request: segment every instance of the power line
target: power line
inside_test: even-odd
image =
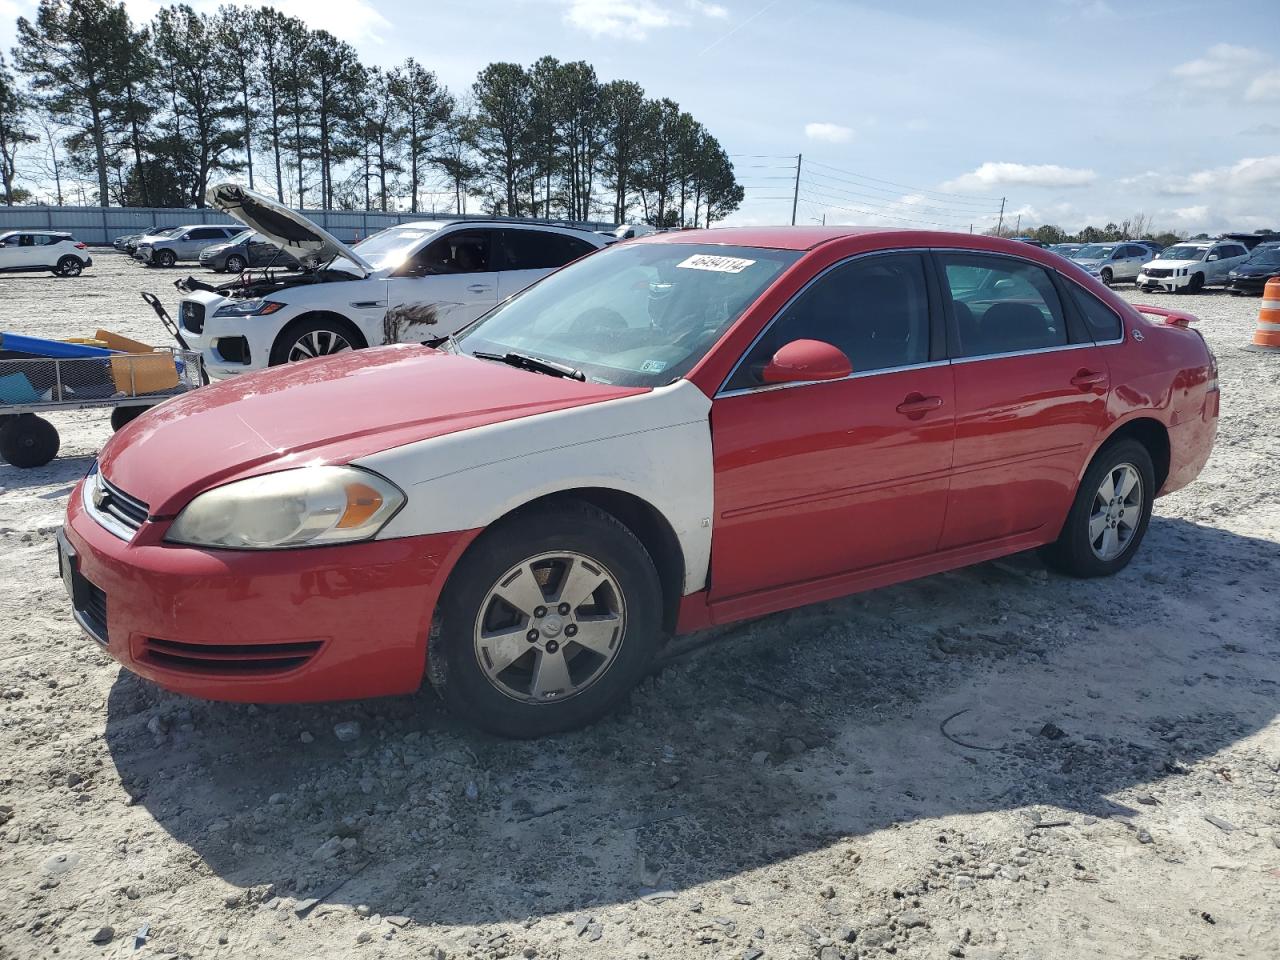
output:
[[[812,192],[818,192],[835,195],[836,199],[844,201],[848,200],[869,201],[876,203],[886,203],[885,197],[859,193],[841,188],[829,186],[823,183],[809,182],[804,185]],[[922,213],[954,217],[959,220],[966,220],[975,215],[975,210],[921,204],[907,203],[899,198],[896,202],[911,209]]]
[[[927,190],[891,181],[860,174],[846,169],[827,164],[811,161],[811,164],[828,169],[860,179],[884,184],[915,193],[928,194],[941,198],[954,199],[958,201],[985,202],[997,203],[1003,198]]]
[[[899,221],[903,223],[955,229],[957,225],[955,222],[944,222],[924,220],[909,218],[883,212],[883,210],[869,210],[835,205],[801,194],[799,198],[814,205],[820,209],[831,209],[868,216]]]

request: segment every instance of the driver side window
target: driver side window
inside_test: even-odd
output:
[[[726,389],[747,389],[761,385],[761,371],[780,348],[796,339],[822,340],[839,348],[849,359],[855,372],[867,372],[924,363],[929,360],[929,303],[923,262],[917,254],[889,254],[862,258],[838,266],[816,280],[778,316],[744,358]]]
[[[431,242],[397,271],[397,275],[416,277],[490,272],[493,230],[467,230],[452,233]]]

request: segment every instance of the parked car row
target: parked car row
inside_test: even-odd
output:
[[[1073,260],[1105,284],[1132,280],[1139,289],[1169,292],[1198,292],[1208,286],[1221,286],[1234,293],[1260,293],[1268,277],[1280,275],[1280,241],[1267,241],[1263,234],[1224,234],[1217,239],[1184,241],[1167,248],[1153,241],[1130,240],[1089,244],[1062,243],[1051,246],[1049,251]]]

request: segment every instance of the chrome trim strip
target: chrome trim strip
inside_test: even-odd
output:
[[[103,483],[113,495],[137,505],[139,509],[148,512],[148,507],[120,492],[107,483],[96,467],[88,475],[81,489],[82,505],[86,513],[101,526],[118,538],[130,542],[142,524],[135,527],[124,522],[115,515],[98,509],[94,501],[93,494],[99,483]]]
[[[799,381],[777,384],[767,384],[756,387],[743,388],[717,393],[716,398],[766,392],[825,383],[833,383],[868,378],[882,375],[950,365],[951,360],[940,360],[917,364],[906,365],[869,371],[855,372],[846,377],[820,380]]]
[[[1060,345],[1044,348],[1039,348],[996,354],[991,354],[972,357],[953,358],[952,363],[957,365],[989,360],[1010,358],[1097,347],[1096,342]]]

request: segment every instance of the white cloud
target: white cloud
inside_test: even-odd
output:
[[[723,20],[729,18],[729,10],[725,7],[719,4],[705,0],[687,0],[688,7],[695,12],[712,19],[718,19]]]
[[[853,137],[851,128],[828,122],[813,122],[805,125],[804,130],[805,136],[812,140],[831,143],[846,143]]]
[[[315,29],[325,30],[342,40],[357,46],[366,43],[381,44],[393,25],[367,0],[270,0],[269,5],[286,15],[296,17]],[[123,0],[135,26],[149,22],[162,7],[171,4],[158,0]],[[187,0],[198,13],[213,15],[223,1],[239,6],[255,8],[263,5],[261,0]]]
[[[1092,169],[1071,168],[1053,164],[1023,164],[1008,162],[985,162],[975,170],[942,184],[942,189],[949,191],[972,191],[1007,185],[1059,188],[1088,186],[1098,178]]]
[[[1245,100],[1252,102],[1271,102],[1280,101],[1280,69],[1271,69],[1254,77],[1247,88],[1245,94]]]
[[[564,16],[565,22],[595,37],[604,36],[636,41],[645,40],[651,31],[671,26],[681,22],[670,10],[649,0],[570,0]]]
[[[1158,193],[1169,195],[1192,195],[1214,191],[1224,193],[1251,193],[1280,186],[1280,154],[1271,156],[1244,158],[1231,165],[1197,171],[1185,175],[1167,174],[1149,171],[1139,176],[1121,181],[1127,184],[1147,187]]]
[[[1266,55],[1257,49],[1223,43],[1219,43],[1209,48],[1205,56],[1181,64],[1173,68],[1172,74],[1191,87],[1208,90],[1223,90],[1236,85],[1241,78],[1243,68],[1266,61]]]

